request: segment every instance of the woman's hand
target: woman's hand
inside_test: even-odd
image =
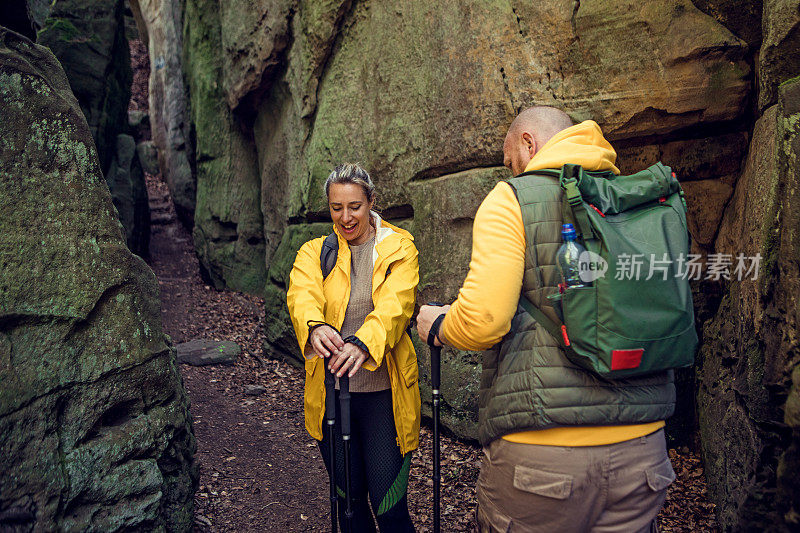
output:
[[[330,369],[338,377],[342,377],[349,368],[348,377],[352,377],[356,372],[368,358],[368,354],[363,350],[354,344],[350,343],[346,343],[343,348],[336,357],[332,358],[329,364]]]
[[[309,337],[309,343],[317,356],[325,358],[338,354],[344,345],[342,338],[333,328],[327,325],[321,325],[313,329]]]

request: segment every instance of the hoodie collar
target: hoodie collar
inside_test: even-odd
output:
[[[599,125],[591,119],[563,130],[551,138],[545,145],[541,147],[526,166],[525,171],[560,168],[566,163],[581,165],[586,171],[611,171],[615,174],[620,174],[619,169],[615,166],[616,152],[603,135]]]

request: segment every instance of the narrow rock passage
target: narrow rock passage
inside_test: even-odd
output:
[[[180,367],[191,402],[200,471],[200,487],[195,498],[196,531],[329,531],[328,479],[315,442],[304,430],[302,403],[303,371],[262,356],[264,304],[260,298],[227,290],[219,292],[202,281],[190,234],[177,222],[166,185],[157,177],[147,176],[153,223],[149,262],[160,282],[163,325],[175,344],[195,339],[228,340],[240,344],[242,353],[234,366]],[[669,451],[678,478],[671,488],[659,521],[663,532],[690,532],[717,531],[712,505],[708,502],[701,463],[696,455],[685,449]],[[474,488],[479,471],[481,451],[477,446],[460,442],[445,435],[442,439],[442,522],[444,531],[471,531],[475,502]],[[419,450],[414,454],[409,485],[409,507],[419,533],[431,531],[431,431],[423,426]],[[245,393],[248,385],[262,385],[263,392],[252,396]]]
[[[180,368],[191,403],[201,483],[195,497],[196,531],[329,531],[328,478],[314,440],[304,430],[302,405],[303,371],[262,356],[264,306],[261,298],[230,291],[218,291],[203,282],[189,232],[178,223],[166,184],[159,177],[147,175],[152,227],[149,263],[160,281],[163,326],[175,344],[195,339],[226,340],[238,343],[243,352],[234,366],[193,367],[185,364]],[[687,447],[669,453],[678,478],[671,487],[659,520],[663,532],[701,532],[718,530],[712,506],[708,501],[701,462]],[[462,443],[445,435],[442,439],[442,531],[471,531],[475,504],[475,488],[482,454],[477,445]],[[409,508],[418,532],[431,532],[432,446],[430,429],[422,426],[419,450],[414,454],[409,483]],[[131,109],[146,111],[149,68],[146,50],[140,41],[131,42],[134,83]],[[255,396],[246,394],[247,385],[260,385],[264,390]]]
[[[198,531],[317,531],[327,528],[327,478],[316,445],[303,428],[301,371],[275,361],[265,361],[261,356],[263,305],[259,298],[230,291],[218,291],[202,282],[190,235],[177,221],[165,184],[150,175],[148,182],[153,225],[149,261],[159,280],[164,328],[176,345],[194,339],[231,340],[241,345],[242,353],[234,366],[180,367],[190,399],[200,470],[200,487],[195,498],[195,520]],[[253,396],[245,394],[246,385],[261,385],[265,391]]]
[[[202,532],[329,531],[328,478],[314,440],[305,432],[303,418],[303,370],[263,357],[263,328],[264,312],[263,299],[228,290],[217,291],[202,280],[190,233],[178,222],[167,186],[159,176],[146,175],[152,226],[149,263],[160,281],[163,326],[175,345],[195,339],[236,341],[243,351],[234,366],[180,367],[190,399],[200,471],[200,485],[195,497],[195,529]],[[685,448],[669,452],[678,478],[671,488],[659,521],[662,532],[693,532],[718,531],[712,505],[708,501],[702,467],[698,456]],[[442,531],[472,531],[476,484],[482,454],[476,445],[462,443],[445,435],[442,439]],[[409,509],[419,533],[432,531],[431,496],[432,446],[430,429],[422,426],[419,450],[414,454],[409,482]],[[138,83],[139,108],[146,109],[145,83]],[[247,395],[247,386],[260,385],[264,390],[256,395]]]

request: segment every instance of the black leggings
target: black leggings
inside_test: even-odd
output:
[[[397,440],[393,416],[391,390],[351,394],[351,483],[353,516],[351,533],[374,532],[375,526],[367,500],[367,495],[377,520],[379,528],[382,533],[415,531],[408,510],[406,494],[411,460],[411,452],[401,455]],[[336,390],[336,423],[334,427],[334,437],[336,441],[336,484],[339,501],[339,525],[346,533],[345,518],[345,500],[344,453],[340,422],[339,390]],[[318,442],[326,468],[330,474],[327,424],[323,423],[323,440]]]

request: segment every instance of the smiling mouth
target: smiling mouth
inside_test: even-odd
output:
[[[343,224],[340,226],[342,227],[344,231],[349,232],[354,230],[357,224],[358,223],[354,223],[348,226]]]

